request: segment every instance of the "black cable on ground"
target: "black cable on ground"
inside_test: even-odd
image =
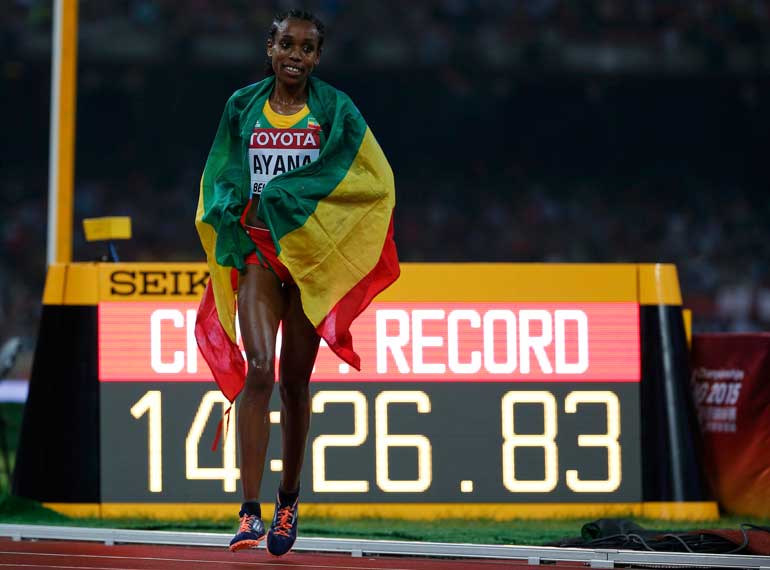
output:
[[[633,532],[624,532],[601,536],[591,539],[586,539],[585,535],[579,539],[566,539],[552,545],[561,546],[601,548],[611,548],[635,550],[644,550],[652,552],[675,552],[729,554],[749,553],[749,530],[761,531],[770,533],[770,528],[746,523],[742,523],[739,528],[743,538],[740,545],[716,533],[712,533],[707,530],[684,532],[660,531],[647,531],[637,526]],[[634,528],[630,525],[605,525],[603,529]],[[599,528],[595,523],[590,523],[592,532]]]

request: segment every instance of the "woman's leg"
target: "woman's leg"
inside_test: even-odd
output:
[[[298,491],[300,476],[310,422],[310,403],[309,382],[319,347],[320,337],[304,313],[301,304],[299,289],[295,286],[286,287],[288,292],[287,305],[283,323],[282,342],[279,369],[279,385],[281,400],[281,423],[283,468],[280,489],[288,494]]]
[[[239,398],[237,412],[237,428],[239,439],[241,481],[244,500],[258,502],[270,430],[269,413],[269,402],[275,381],[275,343],[277,330],[286,306],[285,293],[278,278],[269,270],[257,265],[247,265],[246,274],[240,276],[238,296],[238,309],[240,329],[246,353],[248,366],[244,388]]]

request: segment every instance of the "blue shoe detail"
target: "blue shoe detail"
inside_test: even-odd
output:
[[[233,551],[250,548],[257,548],[260,542],[264,539],[266,534],[264,525],[262,521],[258,516],[246,514],[241,512],[240,526],[238,532],[230,542],[229,550]]]
[[[267,536],[267,548],[270,553],[276,556],[282,556],[291,550],[297,538],[298,516],[298,498],[293,504],[286,506],[281,506],[278,500],[276,500],[275,511],[272,523]]]

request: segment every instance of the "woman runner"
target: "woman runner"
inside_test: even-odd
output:
[[[228,546],[233,551],[256,547],[266,536],[268,552],[281,556],[291,549],[297,537],[300,478],[310,421],[309,381],[322,336],[338,355],[359,369],[347,327],[379,291],[398,276],[398,264],[392,240],[392,218],[372,224],[356,224],[362,228],[379,227],[385,240],[372,263],[373,269],[351,291],[356,289],[355,306],[346,307],[344,296],[329,311],[335,317],[312,323],[302,302],[313,304],[313,290],[306,293],[292,275],[304,275],[304,271],[290,271],[279,258],[275,244],[282,239],[277,227],[284,228],[280,215],[288,208],[286,219],[294,220],[301,190],[322,195],[343,186],[348,177],[329,185],[327,165],[340,163],[340,156],[359,157],[363,152],[368,164],[385,164],[379,172],[371,168],[376,183],[358,184],[352,179],[353,190],[366,193],[381,181],[385,192],[371,197],[372,203],[391,200],[383,215],[392,216],[393,198],[392,172],[373,137],[348,97],[310,75],[320,61],[324,39],[324,25],[310,12],[291,10],[273,20],[267,40],[268,79],[236,91],[229,100],[204,172],[197,224],[205,248],[207,239],[215,246],[216,254],[209,253],[209,267],[237,268],[237,301],[240,329],[247,362],[242,386],[226,387],[230,373],[223,364],[222,343],[212,340],[211,325],[205,322],[203,307],[210,299],[208,289],[200,308],[195,332],[202,352],[225,395],[232,401],[238,393],[237,424],[243,501],[240,511],[240,527]],[[266,533],[259,501],[270,428],[268,407],[275,380],[275,345],[279,324],[283,324],[278,379],[281,402],[282,470],[272,523]],[[301,174],[306,177],[293,194],[268,183],[288,180]],[[365,130],[358,143],[345,141],[351,130],[350,116],[356,117]],[[319,275],[324,275],[323,260],[306,262]],[[283,255],[292,245],[280,241]],[[237,349],[229,354],[234,361],[241,358]],[[295,260],[303,256],[292,252],[290,259]],[[349,243],[352,231],[340,242]],[[323,249],[313,242],[312,252]],[[223,312],[218,298],[215,311]],[[346,206],[345,219],[354,206]]]

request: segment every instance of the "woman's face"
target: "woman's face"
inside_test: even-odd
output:
[[[295,85],[304,83],[320,60],[320,55],[318,31],[312,22],[294,19],[286,19],[280,23],[274,37],[269,39],[267,45],[267,54],[271,61],[273,70],[277,80],[289,85]]]

